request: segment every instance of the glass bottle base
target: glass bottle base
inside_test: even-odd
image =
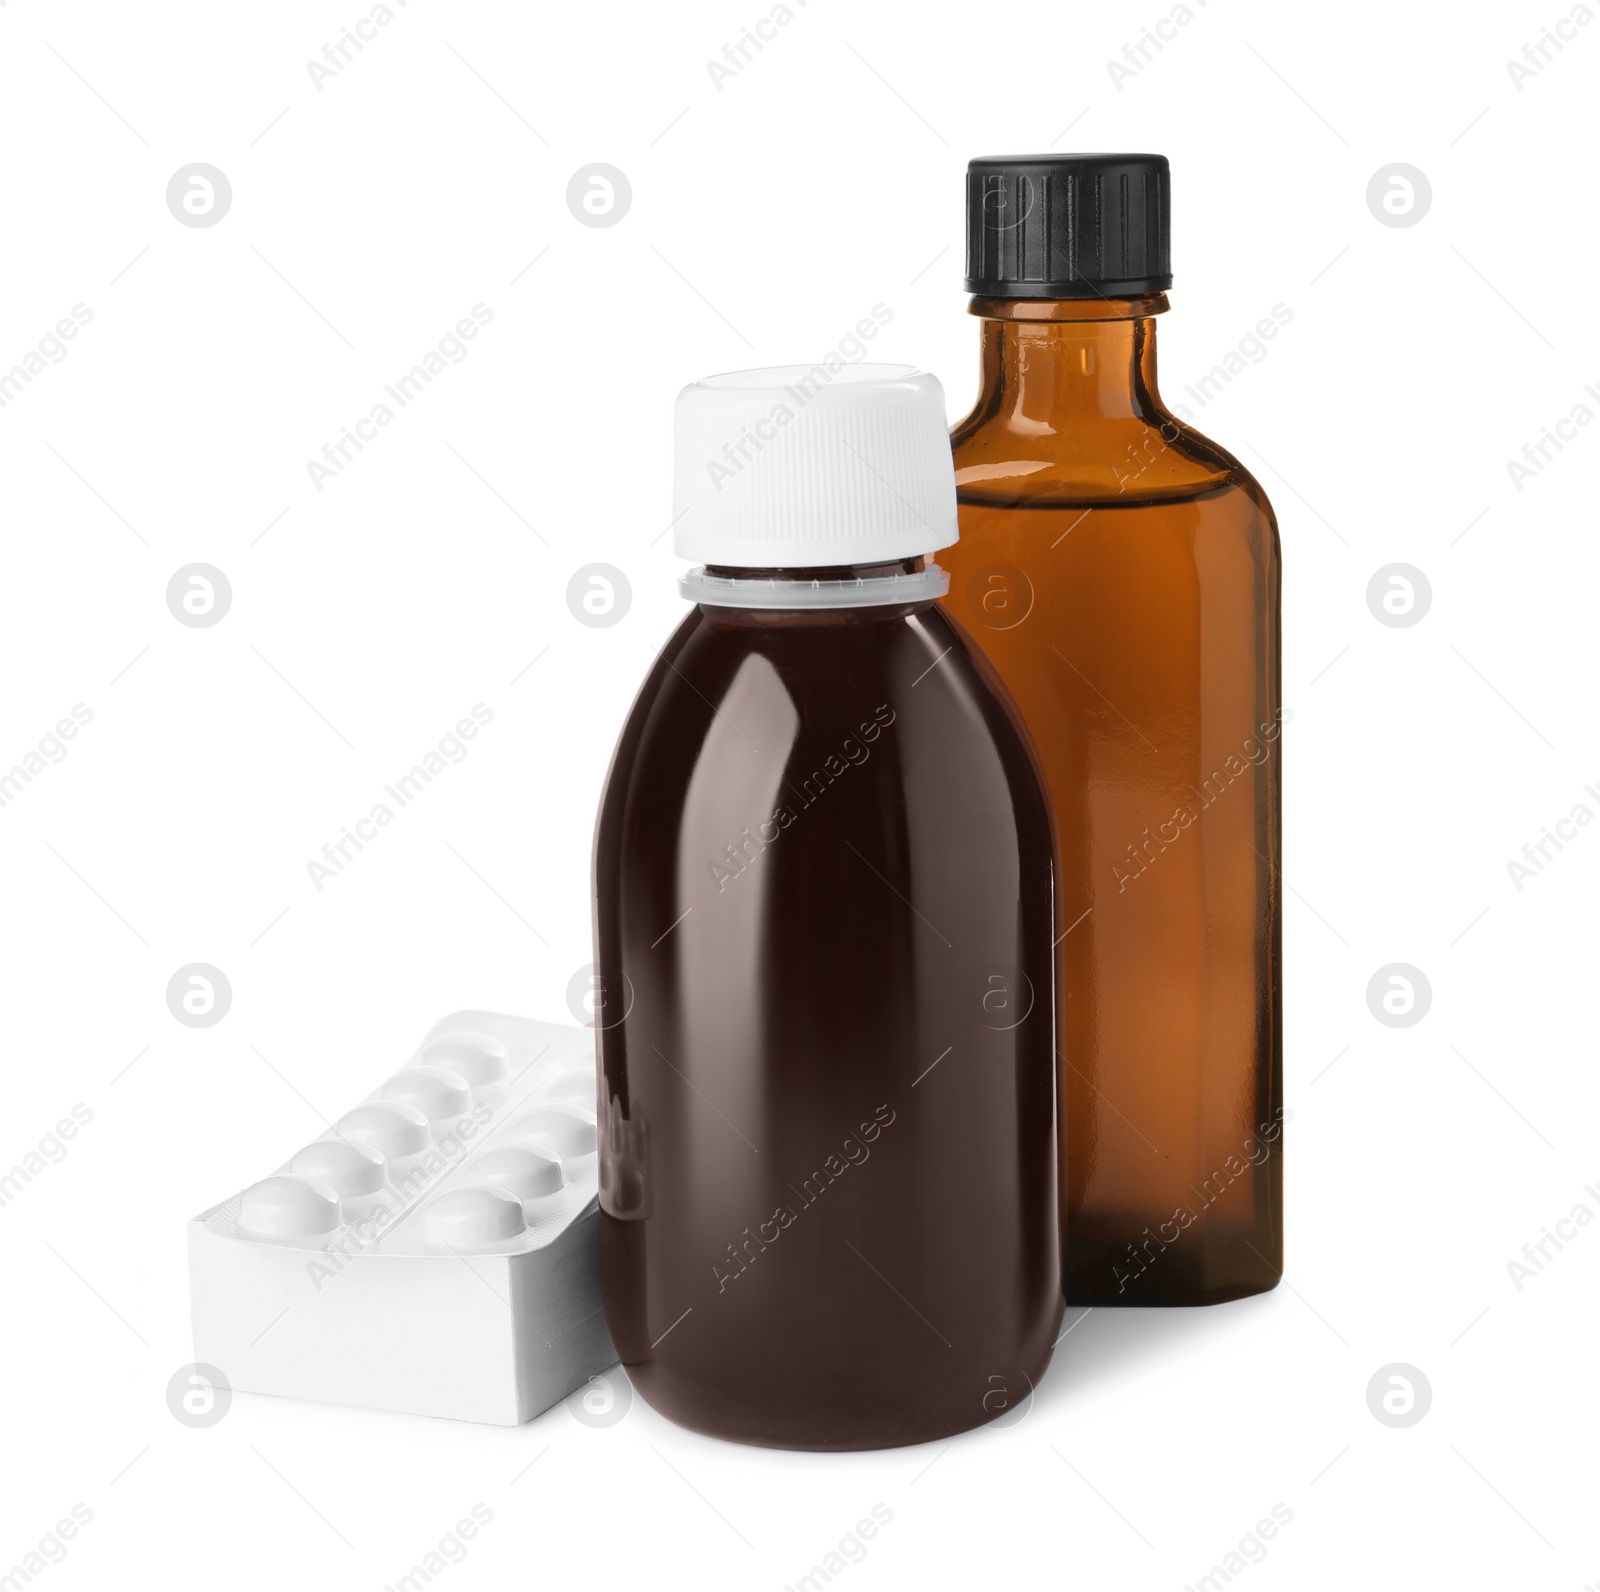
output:
[[[1212,1239],[1185,1253],[1180,1244],[1154,1252],[1138,1252],[1124,1239],[1073,1238],[1068,1246],[1062,1293],[1067,1304],[1097,1307],[1172,1307],[1217,1304],[1269,1291],[1281,1280],[1281,1245],[1262,1233]]]
[[[1059,1335],[1061,1312],[1057,1310],[1049,1333],[1026,1363],[1003,1375],[963,1377],[941,1389],[930,1385],[918,1399],[871,1408],[862,1400],[849,1409],[823,1410],[815,1401],[787,1402],[787,1408],[755,1407],[717,1387],[707,1386],[648,1362],[624,1367],[635,1391],[654,1411],[679,1426],[718,1439],[759,1447],[812,1452],[842,1452],[897,1448],[944,1440],[996,1421],[1019,1420],[1019,1409],[1030,1399],[1050,1364],[1053,1340]]]

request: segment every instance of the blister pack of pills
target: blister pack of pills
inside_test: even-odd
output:
[[[189,1223],[189,1258],[196,1356],[239,1390],[507,1425],[530,1420],[615,1361],[603,1314],[598,1270],[594,1036],[585,1029],[464,1010],[436,1024],[412,1058],[319,1138],[298,1149],[280,1168]]]

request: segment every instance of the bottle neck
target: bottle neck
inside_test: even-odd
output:
[[[1167,416],[1157,390],[1155,316],[1168,308],[1165,293],[1129,299],[1017,300],[972,299],[968,312],[981,319],[981,390],[970,422],[997,421],[1009,430],[1045,436],[1133,418],[1159,425]]]
[[[780,611],[820,616],[828,612],[898,608],[931,603],[948,591],[948,575],[928,556],[918,555],[904,559],[866,564],[805,567],[746,567],[712,563],[692,571],[679,582],[682,595],[706,609]]]
[[[927,561],[922,555],[903,559],[866,564],[794,567],[740,566],[707,563],[704,568],[708,575],[729,579],[748,579],[807,584],[821,581],[858,580],[879,578],[901,574],[912,574],[923,570]]]

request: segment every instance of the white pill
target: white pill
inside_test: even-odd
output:
[[[558,1192],[567,1182],[559,1157],[551,1151],[525,1146],[509,1146],[491,1151],[474,1164],[471,1175],[491,1186],[508,1190],[524,1201]]]
[[[415,1107],[427,1117],[430,1123],[459,1116],[471,1110],[470,1086],[459,1074],[439,1066],[416,1066],[401,1071],[386,1082],[381,1092],[384,1100],[396,1100]]]
[[[507,1189],[490,1187],[466,1187],[445,1192],[429,1203],[423,1211],[423,1236],[428,1245],[441,1249],[472,1249],[513,1239],[527,1230],[521,1200]]]
[[[386,1163],[382,1153],[368,1145],[354,1140],[328,1139],[305,1145],[288,1163],[289,1169],[320,1181],[345,1198],[369,1195],[383,1189],[386,1179]]]
[[[427,1117],[413,1106],[396,1101],[373,1103],[355,1108],[338,1121],[335,1128],[343,1137],[372,1146],[388,1159],[393,1160],[420,1153],[430,1147],[431,1141]]]
[[[453,1036],[436,1040],[426,1046],[421,1057],[423,1064],[442,1067],[457,1074],[473,1087],[480,1087],[497,1081],[507,1073],[510,1053],[504,1045],[488,1036],[468,1034]]]
[[[594,1069],[586,1066],[557,1074],[546,1086],[546,1092],[550,1097],[580,1105],[592,1107],[596,1094],[596,1081]]]
[[[315,1236],[336,1230],[341,1220],[340,1200],[334,1190],[323,1183],[301,1176],[279,1174],[262,1180],[244,1191],[239,1219],[240,1230],[260,1236],[286,1238]]]
[[[518,1139],[533,1139],[548,1145],[562,1156],[593,1154],[596,1150],[596,1119],[593,1112],[576,1105],[554,1104],[529,1112],[516,1122],[511,1131]]]

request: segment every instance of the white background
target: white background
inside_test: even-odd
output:
[[[350,4],[91,6],[0,4],[0,371],[82,304],[93,318],[0,412],[0,770],[20,761],[79,702],[94,718],[0,813],[7,1038],[0,1171],[22,1161],[77,1103],[94,1119],[0,1210],[4,1279],[0,1576],[80,1503],[94,1518],[36,1579],[68,1586],[379,1588],[403,1576],[478,1502],[494,1516],[443,1584],[783,1587],[805,1575],[878,1503],[894,1517],[838,1578],[849,1588],[1005,1584],[1180,1588],[1201,1578],[1278,1503],[1294,1518],[1239,1574],[1250,1586],[1578,1587],[1600,1579],[1593,1468],[1597,1229],[1585,1227],[1518,1289],[1506,1264],[1580,1202],[1600,1213],[1591,990],[1599,832],[1585,828],[1518,890],[1506,863],[1581,802],[1595,811],[1593,425],[1518,489],[1505,466],[1600,381],[1591,299],[1596,25],[1517,86],[1506,67],[1567,5],[1357,4],[1333,9],[1213,0],[1120,85],[1105,64],[1171,11],[1160,0],[954,8],[813,0],[720,89],[706,67],[765,4],[580,6],[413,1],[320,90],[305,65],[367,12]],[[1287,1280],[1273,1295],[1206,1311],[1078,1313],[1025,1420],[924,1449],[827,1458],[741,1449],[677,1431],[640,1404],[603,1430],[559,1407],[521,1430],[491,1429],[240,1396],[219,1426],[191,1431],[166,1411],[167,1379],[190,1359],[183,1222],[273,1166],[392,1069],[443,1012],[469,1004],[563,1019],[568,978],[590,958],[589,851],[597,794],[629,699],[682,610],[668,526],[671,399],[685,381],[714,370],[821,357],[879,302],[894,314],[872,355],[931,367],[959,417],[976,387],[976,332],[961,289],[962,169],[971,155],[1049,149],[1156,149],[1173,159],[1175,292],[1159,338],[1171,402],[1281,303],[1293,320],[1196,420],[1261,477],[1283,524],[1286,738]],[[319,892],[306,865],[477,702],[494,715],[467,755]],[[306,465],[479,303],[494,318],[437,381],[320,491]],[[223,1022],[191,1030],[168,1014],[166,982],[192,960],[223,968],[234,996]],[[564,201],[569,178],[597,160],[627,173],[633,206],[615,227],[580,226]],[[226,172],[232,209],[212,228],[180,226],[164,201],[169,178],[196,160]],[[178,624],[164,600],[169,577],[195,560],[226,572],[233,605],[212,628]],[[587,629],[566,606],[571,574],[597,560],[626,572],[633,604],[620,624]],[[1381,226],[1366,206],[1368,179],[1394,161],[1426,173],[1433,205],[1414,227]],[[1420,1368],[1433,1390],[1425,1419],[1395,1430],[1368,1413],[1368,1379],[1394,1361]],[[1408,629],[1374,620],[1366,583],[1392,561],[1426,572],[1433,606]],[[1433,1005],[1411,1028],[1374,1021],[1365,988],[1392,961],[1425,971]]]

